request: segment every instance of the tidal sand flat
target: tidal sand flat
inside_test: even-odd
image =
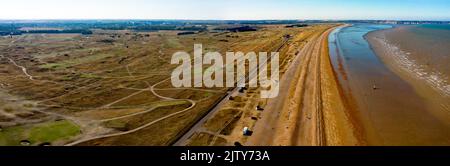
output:
[[[400,76],[414,86],[416,90],[433,104],[428,105],[433,109],[436,116],[449,125],[450,121],[448,119],[450,112],[450,25],[416,25],[414,26],[400,26],[396,28],[373,32],[369,33],[366,37],[373,47],[374,50],[389,67]]]
[[[339,29],[333,32],[330,36],[330,53],[335,70],[344,95],[352,107],[361,127],[361,131],[367,145],[450,145],[450,127],[448,124],[448,112],[435,113],[440,111],[437,108],[438,103],[428,96],[420,92],[414,84],[397,72],[391,66],[382,55],[378,56],[372,49],[376,50],[385,46],[369,44],[365,38],[369,32],[392,28],[392,26],[380,25],[359,24]],[[440,103],[445,102],[445,98]]]

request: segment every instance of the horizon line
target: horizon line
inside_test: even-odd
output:
[[[446,20],[432,19],[416,19],[418,20],[412,19],[171,19],[153,19],[131,18],[46,18],[24,19],[9,19],[0,18],[0,21],[85,21],[89,20],[94,21],[94,20],[103,21],[101,20],[113,21],[117,20],[118,21],[132,20],[145,21],[417,21],[424,22],[428,21],[443,22],[450,22],[450,19]]]

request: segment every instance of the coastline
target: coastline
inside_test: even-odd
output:
[[[401,27],[393,27],[395,28],[370,32],[364,37],[369,43],[373,51],[383,62],[389,69],[411,85],[418,94],[423,97],[427,107],[435,117],[448,126],[450,126],[450,102],[450,90],[448,86],[447,80],[440,80],[446,76],[435,76],[438,75],[429,69],[425,69],[420,63],[425,63],[410,57],[415,53],[408,52],[391,43],[386,37],[386,32],[394,33],[402,30]]]
[[[334,70],[337,76],[339,85],[342,90],[346,100],[356,108],[356,112],[351,112],[351,116],[355,117],[362,130],[363,137],[368,145],[375,145],[379,146],[392,145],[402,146],[409,145],[450,145],[449,139],[450,134],[448,125],[443,122],[445,116],[432,113],[432,107],[440,105],[426,100],[408,81],[401,77],[378,55],[377,56],[373,47],[365,38],[366,33],[378,29],[387,29],[375,25],[363,24],[345,28],[338,31],[329,37],[337,39],[330,40],[330,53],[333,64]]]
[[[358,125],[351,116],[351,110],[346,103],[346,99],[342,94],[332,66],[329,54],[328,41],[329,34],[337,27],[333,27],[322,32],[311,39],[301,50],[285,75],[282,79],[281,89],[284,93],[275,99],[269,100],[266,110],[262,114],[262,120],[258,121],[255,126],[253,135],[246,143],[246,145],[257,146],[269,145],[276,146],[300,146],[357,146],[366,145],[359,130]],[[268,136],[267,133],[273,133]]]
[[[367,145],[364,129],[361,128],[357,113],[357,109],[354,103],[353,95],[348,98],[346,97],[340,84],[337,74],[333,66],[329,49],[329,37],[331,34],[331,30],[327,34],[328,37],[323,42],[323,47],[321,50],[321,66],[322,98],[323,111],[324,120],[323,118],[325,128],[326,142],[328,146],[358,146]],[[347,27],[352,25],[344,25],[334,29]]]

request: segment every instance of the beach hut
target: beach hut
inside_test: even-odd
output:
[[[258,105],[256,108],[257,111],[263,111],[264,109],[264,108]]]
[[[373,90],[378,90],[379,89],[377,85],[373,85],[372,89],[373,87]]]
[[[239,93],[244,93],[246,89],[247,88],[243,87],[239,89]]]
[[[243,135],[246,136],[252,135],[251,134],[251,132],[249,128],[248,127],[244,127],[243,131]]]

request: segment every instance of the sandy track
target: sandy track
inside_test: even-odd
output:
[[[23,66],[18,65],[13,59],[6,57],[5,57],[2,55],[0,55],[1,58],[5,58],[9,60],[10,62],[11,63],[15,66],[21,69],[24,74],[31,80],[34,80],[34,77],[28,73],[27,68]]]
[[[328,52],[328,35],[334,28],[327,30],[320,34],[315,34],[307,44],[303,48],[297,56],[294,61],[281,80],[280,93],[279,97],[269,101],[265,111],[262,115],[262,119],[258,121],[254,129],[254,134],[248,140],[246,145],[251,145],[262,146],[266,145],[285,146],[294,146],[298,145],[309,146],[338,145],[356,145],[358,141],[354,135],[353,126],[347,119],[345,103],[343,99],[339,93],[338,84],[334,76]]]

